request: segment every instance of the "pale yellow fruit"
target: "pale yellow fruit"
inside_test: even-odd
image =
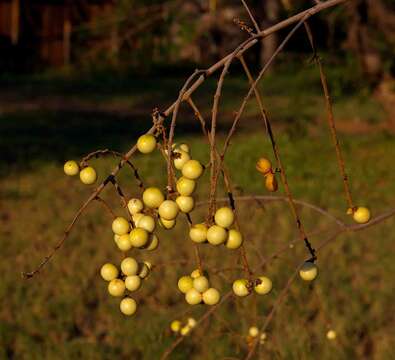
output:
[[[228,207],[223,207],[221,208],[220,208],[216,211],[214,219],[216,224],[221,227],[226,228],[228,228],[233,224],[234,220],[234,214],[232,210]]]
[[[200,276],[194,279],[193,280],[193,286],[198,292],[202,293],[206,291],[209,287],[209,283],[208,279],[204,276]]]
[[[193,197],[187,196],[179,196],[176,198],[176,202],[178,206],[180,211],[184,213],[189,213],[194,209],[195,203]]]
[[[181,170],[185,164],[186,162],[190,160],[190,156],[189,153],[182,150],[178,150],[174,151],[174,153],[175,158],[174,159],[174,165],[176,169]]]
[[[263,345],[265,343],[267,336],[268,335],[264,332],[263,332],[260,337],[260,344]]]
[[[127,276],[125,279],[125,287],[130,291],[135,291],[139,289],[141,285],[141,279],[139,276],[135,275],[130,275],[132,276]]]
[[[248,288],[248,280],[244,279],[239,279],[235,281],[234,282],[232,286],[233,291],[237,296],[242,297],[248,296],[250,292]]]
[[[191,327],[189,328],[194,328],[196,326],[197,322],[194,318],[190,317],[187,320],[187,326]]]
[[[257,163],[256,165],[256,169],[260,172],[265,175],[266,174],[271,171],[272,167],[272,165],[270,161],[268,159],[264,158],[260,158]]]
[[[183,276],[178,280],[178,284],[177,284],[179,289],[182,293],[186,293],[188,291],[193,288],[193,281],[192,277],[188,276]]]
[[[203,173],[204,168],[200,162],[196,160],[192,160],[187,161],[182,168],[182,175],[187,178],[193,180],[198,179]]]
[[[132,246],[137,247],[141,247],[145,246],[148,242],[149,238],[149,234],[145,229],[139,228],[138,227],[131,230],[130,235],[129,235]]]
[[[185,297],[186,302],[191,305],[195,305],[201,303],[202,299],[202,294],[195,289],[193,288],[186,292]]]
[[[152,251],[158,248],[159,244],[159,240],[158,237],[154,234],[150,234],[149,240],[148,242],[148,246],[146,248],[147,250]]]
[[[299,271],[299,274],[302,279],[306,281],[311,281],[315,279],[317,277],[318,273],[318,267],[313,263],[309,261],[306,261],[303,265]]]
[[[101,268],[100,273],[103,279],[107,281],[109,281],[113,280],[117,278],[119,274],[119,272],[116,266],[110,263],[105,263]]]
[[[172,200],[165,200],[160,205],[158,210],[160,217],[166,220],[172,220],[176,218],[178,214],[179,210],[179,208],[176,202]]]
[[[137,142],[137,148],[141,153],[146,154],[150,153],[155,150],[156,146],[156,140],[154,136],[150,134],[147,134],[140,136]]]
[[[78,174],[79,172],[79,166],[76,161],[71,160],[69,161],[67,161],[64,165],[64,171],[66,175],[70,176],[74,176]]]
[[[256,326],[252,326],[249,328],[249,332],[248,332],[250,336],[255,338],[256,337],[259,335],[259,330]]]
[[[192,279],[194,279],[198,277],[203,275],[203,273],[198,269],[196,269],[192,271],[190,275]]]
[[[148,261],[139,264],[139,269],[138,276],[143,279],[145,279],[150,274],[151,270],[151,265]]]
[[[154,218],[148,215],[142,215],[144,216],[140,217],[139,218],[135,224],[137,227],[142,228],[151,233],[154,231],[156,225],[155,222]]]
[[[179,149],[188,153],[190,152],[190,148],[187,144],[183,143],[178,146]]]
[[[122,300],[120,303],[120,311],[125,315],[130,316],[134,314],[136,312],[137,308],[137,304],[135,300],[131,298],[128,297],[123,299]]]
[[[97,175],[95,169],[92,167],[89,166],[84,168],[80,171],[79,177],[80,175],[80,179],[83,184],[90,185],[96,182],[97,178]]]
[[[369,222],[371,215],[369,209],[365,207],[359,207],[354,211],[353,216],[354,220],[358,223],[363,224]]]
[[[272,192],[276,192],[278,189],[278,184],[275,175],[271,173],[268,173],[265,178],[265,186],[268,191]]]
[[[258,279],[262,282],[254,287],[255,292],[261,295],[265,295],[269,293],[272,289],[272,282],[269,278],[264,276],[260,276]]]
[[[127,234],[130,228],[129,222],[123,217],[117,217],[113,220],[112,225],[112,231],[116,234],[121,236],[122,235]]]
[[[332,340],[336,339],[337,335],[335,331],[333,330],[329,330],[326,335],[327,337],[327,339]]]
[[[139,213],[143,210],[144,206],[142,201],[141,200],[136,198],[133,198],[129,200],[127,206],[130,213],[131,214],[133,215]]]
[[[216,305],[220,300],[220,294],[218,290],[214,288],[209,288],[204,292],[202,296],[203,300],[204,303],[208,305]]]
[[[109,294],[115,297],[119,297],[123,295],[125,291],[125,282],[120,279],[114,279],[110,281],[108,285],[108,290]]]
[[[146,189],[145,189],[143,193],[143,201],[146,206],[150,208],[159,208],[159,207],[163,202],[165,200],[164,196],[160,190],[161,189],[159,189],[155,187],[150,187]]]
[[[114,240],[116,244],[120,238],[120,236],[116,234],[114,234]]]
[[[215,245],[219,245],[225,242],[227,238],[228,235],[226,230],[222,227],[217,225],[212,225],[207,231],[207,239],[210,244]]]
[[[196,182],[193,180],[183,177],[182,177],[178,179],[176,184],[176,188],[178,192],[181,196],[189,196],[195,191],[196,187]]]
[[[227,248],[232,249],[237,249],[241,246],[243,242],[243,238],[241,233],[238,230],[232,229],[228,231],[228,237],[225,244]]]
[[[116,243],[118,247],[121,251],[125,252],[131,249],[132,247],[129,234],[125,234],[120,236]]]
[[[138,267],[139,267],[138,263],[134,258],[130,257],[126,257],[126,258],[122,260],[121,265],[121,270],[123,274],[127,276],[136,275],[138,271]]]
[[[159,218],[158,222],[160,226],[164,228],[165,229],[172,229],[176,225],[176,221],[175,219],[171,220],[167,220],[165,219]]]
[[[137,227],[137,225],[140,219],[145,216],[143,213],[135,213],[137,214],[133,214],[132,217],[133,221],[135,226]]]
[[[207,227],[205,224],[201,223],[202,224],[198,224],[194,225],[190,228],[189,235],[192,241],[196,242],[197,243],[202,243],[206,241],[207,239]]]
[[[170,327],[171,330],[176,333],[180,331],[182,323],[181,325],[181,322],[179,320],[175,320],[171,322]]]
[[[190,333],[191,329],[187,324],[186,326],[182,327],[180,331],[180,333],[182,336],[186,336]]]

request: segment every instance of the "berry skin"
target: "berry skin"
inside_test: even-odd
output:
[[[185,294],[186,293],[191,289],[193,288],[193,281],[192,277],[188,276],[182,276],[178,281],[178,288],[181,292]]]
[[[174,165],[176,169],[181,170],[185,164],[185,163],[191,159],[189,153],[182,150],[178,150],[174,151],[176,158],[174,158]]]
[[[174,320],[170,325],[171,332],[172,331],[176,333],[180,331],[181,327],[181,322],[178,320]]]
[[[139,213],[143,210],[144,206],[142,201],[141,200],[136,198],[133,198],[129,200],[127,205],[128,207],[129,212],[133,215]]]
[[[67,161],[64,165],[64,173],[69,176],[74,176],[78,174],[79,172],[79,166],[76,161],[71,160],[69,161]]]
[[[110,281],[108,285],[108,290],[109,294],[115,297],[118,297],[123,296],[123,295],[125,291],[125,284],[122,280],[118,279],[113,279],[115,280]]]
[[[255,286],[254,289],[257,294],[264,295],[268,294],[272,289],[272,281],[268,278],[264,276],[259,277],[259,279],[260,281],[261,279],[261,283]]]
[[[140,136],[137,142],[137,148],[141,153],[146,154],[150,153],[155,150],[156,146],[156,140],[154,136],[150,134],[147,134]]]
[[[271,173],[270,173],[266,175],[265,180],[265,186],[268,191],[272,192],[276,192],[278,189],[278,184],[275,175]]]
[[[249,334],[250,336],[255,338],[256,337],[259,335],[259,329],[255,326],[253,326],[249,328]]]
[[[158,210],[160,217],[166,220],[172,220],[176,218],[178,214],[179,210],[179,208],[176,202],[172,200],[167,200],[163,201]]]
[[[148,246],[146,248],[147,250],[152,251],[158,248],[159,244],[159,240],[157,236],[155,234],[151,234],[148,242]]]
[[[188,290],[185,295],[186,302],[191,305],[196,305],[202,302],[202,294],[195,289],[193,288],[189,290]]]
[[[260,344],[263,345],[265,343],[267,336],[268,335],[264,332],[263,332],[260,337]]]
[[[162,204],[165,199],[163,194],[162,193],[158,188],[154,187],[148,187],[143,193],[143,201],[146,206],[150,208],[158,208]]]
[[[260,158],[257,163],[256,165],[256,169],[260,172],[265,175],[270,172],[271,172],[272,168],[272,164],[271,164],[270,160],[269,160],[265,158]]]
[[[136,312],[137,308],[137,304],[135,300],[131,298],[127,297],[126,296],[120,303],[120,311],[125,315],[130,316],[134,314]]]
[[[196,186],[196,182],[193,180],[183,177],[182,177],[178,179],[176,184],[176,188],[178,192],[181,196],[190,196],[195,190]]]
[[[139,270],[138,275],[141,279],[145,279],[150,274],[151,270],[151,265],[149,262],[145,261],[145,262],[139,264]]]
[[[313,263],[309,261],[306,261],[303,265],[299,271],[299,274],[302,279],[306,281],[311,281],[315,279],[317,277],[318,273],[318,267]]]
[[[209,288],[202,294],[203,302],[207,305],[216,305],[220,300],[220,294],[218,290],[214,288]]]
[[[239,279],[235,281],[234,282],[232,286],[233,291],[237,296],[242,297],[248,296],[250,292],[247,286],[248,285],[248,281],[245,279]]]
[[[144,215],[141,217],[139,217],[138,221],[135,222],[135,225],[138,227],[142,228],[151,233],[154,231],[155,227],[155,222],[154,218],[148,215]]]
[[[181,212],[186,213],[187,213],[191,212],[194,208],[195,205],[193,197],[187,196],[179,196],[176,198],[176,202]]]
[[[180,331],[180,334],[183,336],[187,336],[191,330],[191,328],[187,325],[183,327],[182,327]]]
[[[149,238],[149,234],[145,229],[139,228],[133,228],[129,235],[132,246],[140,248],[141,247],[145,246],[148,242]]]
[[[234,220],[234,214],[232,210],[228,207],[222,207],[216,211],[214,219],[216,224],[224,228],[228,228],[233,224]]]
[[[144,214],[140,213],[135,213],[137,214],[133,214],[132,217],[133,221],[135,226],[137,226],[138,223],[140,219],[144,216],[145,216]]]
[[[129,234],[125,234],[120,236],[116,243],[118,247],[121,251],[125,252],[131,249],[132,247]]]
[[[217,225],[212,225],[207,231],[207,239],[210,244],[215,245],[219,245],[225,242],[227,238],[228,235],[226,230],[222,227]]]
[[[337,335],[335,331],[333,330],[329,330],[326,335],[328,340],[332,340],[336,339]]]
[[[192,241],[196,242],[197,243],[202,243],[206,241],[207,239],[207,226],[203,223],[194,225],[190,228],[189,235]]]
[[[80,179],[83,184],[90,185],[96,182],[97,178],[97,175],[95,169],[92,167],[89,166],[84,168],[80,171]]]
[[[202,293],[206,291],[209,287],[209,283],[208,279],[204,276],[200,276],[194,279],[193,280],[193,288],[199,292]]]
[[[158,222],[160,226],[164,228],[165,229],[171,229],[176,225],[176,221],[175,219],[171,220],[167,220],[160,218],[159,218]]]
[[[196,326],[197,322],[193,317],[189,317],[187,320],[187,326],[191,327],[189,328],[194,328]]]
[[[195,160],[190,160],[186,162],[182,168],[182,175],[187,178],[193,180],[195,180],[199,178],[203,173],[204,168],[203,167],[199,161]]]
[[[123,259],[121,263],[121,270],[124,275],[129,276],[136,275],[138,271],[138,263],[134,258],[128,257],[124,259]]]
[[[188,145],[184,143],[180,144],[178,148],[183,151],[187,152],[188,154],[190,151],[190,149]]]
[[[353,215],[353,219],[358,223],[363,224],[369,222],[371,215],[369,209],[365,207],[359,207],[354,211]]]
[[[232,229],[228,231],[228,237],[225,244],[228,249],[237,249],[241,246],[243,242],[243,238],[241,233],[238,230]]]
[[[203,276],[203,274],[199,269],[195,269],[195,271],[194,269],[190,275],[192,279],[194,279],[200,276]]]
[[[112,231],[116,234],[121,236],[122,235],[127,234],[130,228],[129,223],[125,218],[121,217],[118,217],[114,219],[112,223]]]
[[[132,276],[127,276],[125,279],[125,287],[130,291],[135,291],[139,289],[141,285],[141,279],[139,276],[135,275],[130,275]]]
[[[118,269],[114,265],[110,263],[105,263],[101,268],[100,273],[103,279],[107,281],[111,281],[117,278],[119,274],[119,273]]]

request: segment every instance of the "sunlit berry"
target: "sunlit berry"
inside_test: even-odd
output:
[[[141,153],[146,154],[150,153],[155,150],[156,146],[156,140],[154,136],[150,134],[145,134],[141,136],[140,136],[137,142],[137,148]]]
[[[125,287],[130,291],[135,291],[139,289],[141,285],[141,279],[139,276],[135,275],[130,275],[132,276],[127,276],[125,279]]]
[[[143,213],[135,213],[137,214],[133,214],[132,217],[133,221],[135,226],[137,227],[137,225],[140,219],[145,216]]]
[[[186,336],[190,333],[191,329],[187,324],[186,326],[182,327],[180,331],[180,333],[182,336]]]
[[[142,228],[151,233],[154,231],[156,225],[153,217],[148,215],[142,215],[144,216],[140,217],[139,218],[135,223],[136,226]]]
[[[172,200],[165,200],[160,205],[158,210],[160,217],[166,220],[172,220],[176,218],[178,214],[179,210],[179,208],[176,202]]]
[[[194,328],[197,324],[197,322],[193,317],[189,317],[187,320],[187,324],[190,328]]]
[[[235,281],[234,282],[232,286],[233,291],[237,296],[242,297],[248,296],[250,292],[248,286],[248,280],[244,279],[239,279]]]
[[[176,183],[176,188],[178,192],[181,196],[190,196],[195,190],[196,186],[196,182],[193,180],[183,177],[182,177],[178,179]]]
[[[207,239],[210,244],[215,245],[219,245],[225,242],[227,238],[228,235],[226,230],[222,227],[217,225],[212,225],[207,231]]]
[[[220,294],[218,290],[214,288],[209,288],[204,292],[202,296],[203,300],[204,303],[208,305],[216,305],[220,300]]]
[[[203,223],[199,224],[196,224],[191,227],[189,233],[191,240],[197,243],[202,243],[206,241],[207,239],[207,226]]]
[[[203,275],[202,271],[198,270],[200,269],[196,269],[192,271],[190,275],[192,279],[194,279],[198,277]]]
[[[333,330],[329,330],[326,335],[328,340],[332,340],[336,339],[337,335],[335,331]]]
[[[174,151],[174,165],[176,169],[181,170],[185,164],[186,162],[190,160],[190,156],[189,153],[179,149]]]
[[[107,281],[110,281],[116,279],[118,276],[119,272],[116,266],[110,263],[105,263],[101,268],[100,273],[103,279]]]
[[[96,182],[97,178],[97,176],[96,172],[94,168],[90,166],[89,166],[82,169],[79,174],[80,178],[80,179],[83,184],[90,185]]]
[[[127,234],[130,228],[129,222],[123,217],[117,217],[113,220],[112,225],[112,230],[115,234],[119,235],[122,235]]]
[[[202,294],[198,291],[196,289],[192,288],[186,292],[185,297],[186,302],[191,305],[195,305],[201,303],[202,299]]]
[[[306,261],[302,266],[300,270],[299,269],[299,274],[302,279],[306,281],[311,281],[315,279],[317,277],[318,273],[318,267],[313,263],[309,261]]]
[[[225,243],[226,247],[230,249],[237,249],[241,246],[243,242],[243,238],[241,233],[238,230],[232,229],[228,231],[228,235],[227,239]]]
[[[353,214],[353,217],[356,222],[362,224],[369,222],[371,215],[369,209],[365,207],[357,207]]]
[[[154,234],[150,234],[148,244],[146,247],[146,250],[152,251],[158,248],[159,244],[159,240],[158,237]]]
[[[139,228],[136,228],[132,229],[129,235],[132,246],[137,247],[141,247],[145,246],[148,242],[149,238],[149,234],[145,229]]]
[[[131,215],[139,213],[143,210],[144,206],[142,201],[141,200],[136,198],[133,198],[129,200],[127,206],[129,211]]]
[[[271,173],[270,173],[265,176],[265,186],[268,191],[273,192],[277,191],[278,189],[278,184],[275,175]]]
[[[259,330],[256,326],[252,326],[250,327],[248,332],[250,336],[255,338],[256,337],[259,335]]]
[[[194,279],[193,280],[193,286],[198,292],[202,293],[206,291],[209,287],[209,283],[208,279],[204,276],[200,276]]]
[[[266,158],[260,158],[257,163],[256,165],[256,169],[260,172],[265,175],[269,172],[271,171],[272,167],[271,161]]]
[[[195,203],[193,197],[187,196],[179,196],[176,198],[176,202],[178,206],[180,211],[184,213],[188,213],[192,211],[194,209]]]
[[[118,237],[120,238],[116,241],[116,243],[118,247],[121,251],[125,252],[131,249],[132,247],[129,234],[125,234]]]
[[[269,278],[264,276],[260,276],[258,279],[261,281],[260,284],[256,285],[254,288],[255,292],[261,295],[264,295],[269,293],[272,289],[272,282]]]
[[[70,176],[74,176],[78,174],[79,172],[79,166],[76,161],[70,160],[64,164],[64,171],[66,175]]]
[[[159,218],[158,222],[160,226],[164,228],[165,229],[172,229],[176,225],[176,221],[175,219],[171,220],[167,220],[165,219]]]
[[[125,282],[120,279],[114,279],[110,281],[108,285],[108,290],[109,294],[115,297],[119,297],[123,295],[125,291]]]
[[[175,320],[171,322],[170,327],[171,331],[175,332],[176,333],[180,331],[181,327],[181,322],[179,320]]]
[[[189,145],[185,144],[187,143],[183,143],[178,146],[179,149],[188,153],[190,152],[190,148]]]
[[[187,178],[190,179],[194,180],[199,178],[203,173],[204,168],[200,162],[196,160],[192,160],[187,161],[182,168],[182,175]]]
[[[220,226],[224,228],[228,228],[233,224],[234,220],[234,214],[232,210],[228,207],[222,207],[217,210],[214,217],[215,223],[219,226]]]
[[[136,312],[137,308],[137,304],[135,300],[129,297],[125,297],[120,303],[120,310],[124,315],[129,316],[133,315]]]
[[[179,289],[182,293],[186,293],[188,291],[193,288],[193,281],[192,277],[188,276],[183,276],[178,280],[178,284],[177,285]]]
[[[163,202],[165,200],[164,196],[160,190],[161,189],[159,189],[155,187],[150,187],[146,189],[145,189],[143,193],[143,201],[146,206],[150,208],[159,208],[159,207]]]
[[[264,331],[262,334],[261,332],[260,339],[260,343],[262,346],[265,342],[267,338],[267,335]]]
[[[138,271],[138,267],[139,267],[138,263],[134,258],[130,257],[126,257],[126,258],[122,260],[121,265],[121,270],[123,274],[127,276],[136,275]]]

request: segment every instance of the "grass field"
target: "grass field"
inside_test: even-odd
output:
[[[157,359],[175,338],[168,329],[173,319],[199,318],[206,310],[204,306],[188,307],[176,287],[177,278],[195,269],[193,248],[187,234],[187,224],[180,219],[173,232],[159,230],[160,248],[154,252],[140,251],[135,256],[158,265],[135,296],[140,306],[134,318],[123,318],[118,309],[119,301],[110,297],[99,274],[100,266],[106,261],[117,262],[123,257],[112,240],[111,219],[98,202],[90,206],[63,247],[40,275],[28,281],[21,278],[21,271],[32,270],[54,246],[77,209],[92,189],[63,174],[62,163],[69,158],[79,159],[92,150],[103,148],[125,151],[150,124],[149,113],[154,106],[166,107],[183,81],[179,78],[151,79],[117,89],[112,79],[106,84],[76,82],[52,85],[47,81],[13,83],[3,87],[2,113],[0,117],[0,147],[2,158],[0,169],[0,233],[2,249],[0,292],[0,359]],[[312,287],[298,279],[292,284],[288,296],[268,328],[268,338],[256,358],[269,359],[395,359],[395,288],[393,277],[395,270],[395,218],[360,232],[341,235],[318,253],[319,278]],[[172,354],[171,359],[243,359],[248,350],[245,337],[251,325],[261,325],[287,281],[306,254],[301,244],[289,249],[262,269],[258,265],[277,250],[298,237],[286,202],[239,202],[238,206],[249,261],[258,274],[267,274],[273,279],[274,289],[270,295],[261,298],[231,299],[219,308],[215,315],[192,332]],[[321,207],[349,224],[341,182],[324,117],[323,104],[318,95],[317,78],[308,71],[302,79],[296,79],[284,95],[285,78],[271,75],[263,91],[274,122],[279,146],[295,197]],[[379,130],[362,133],[358,131],[340,134],[356,203],[369,206],[375,216],[395,205],[394,136]],[[232,142],[226,162],[232,176],[236,195],[268,195],[254,165],[260,155],[271,156],[270,145],[256,116],[257,110],[252,101],[237,134]],[[348,93],[335,93],[336,113],[342,124],[353,122],[373,125],[383,120],[385,115],[369,94],[354,89]],[[213,274],[210,280],[223,294],[230,290],[233,279],[242,276],[237,252],[202,245],[204,267],[218,270],[230,267],[237,269]],[[185,110],[182,115],[176,139],[191,144],[193,157],[207,163],[209,154],[206,144]],[[146,185],[165,186],[165,164],[158,154],[150,156],[137,156],[134,160]],[[310,237],[317,246],[336,230],[334,221],[309,209],[300,206],[302,218],[308,231],[321,230],[320,234]],[[219,141],[223,141],[231,113],[247,88],[241,79],[235,76],[225,91]],[[125,168],[118,180],[128,196],[138,195],[138,187],[129,169]],[[116,163],[114,159],[107,158],[93,161],[102,180]],[[118,215],[124,213],[113,188],[109,187],[102,194]],[[197,199],[205,200],[209,175],[205,174],[199,185]],[[197,101],[205,104],[204,113],[209,114],[206,92],[216,84],[210,81]],[[194,221],[202,220],[207,209],[204,205],[191,214]],[[338,332],[337,340],[331,342],[325,338],[329,326]]]

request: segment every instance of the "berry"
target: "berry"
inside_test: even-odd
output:
[[[193,288],[197,290],[198,292],[202,293],[206,291],[209,287],[209,283],[208,279],[204,276],[200,276],[194,279],[193,280]]]
[[[64,171],[66,175],[70,176],[74,176],[78,174],[79,172],[79,166],[76,161],[71,160],[69,161],[67,161],[64,165]]]
[[[224,228],[228,228],[233,224],[234,220],[234,214],[232,210],[228,207],[222,207],[216,211],[214,219],[216,224]]]
[[[193,288],[193,281],[192,277],[188,276],[183,276],[178,280],[178,284],[177,284],[179,289],[182,293],[186,293],[188,291]]]
[[[156,146],[156,140],[154,136],[150,134],[147,134],[140,136],[137,142],[137,148],[141,153],[146,154],[150,153],[155,150]]]
[[[181,196],[190,196],[195,190],[196,186],[196,182],[193,180],[189,179],[185,177],[182,177],[178,179],[176,184],[176,188],[178,192]]]
[[[129,316],[133,315],[136,311],[137,309],[137,305],[135,300],[131,298],[127,297],[126,296],[120,303],[120,311],[125,315]]]
[[[199,161],[195,160],[190,160],[186,162],[182,168],[182,175],[187,178],[193,180],[198,179],[203,173],[204,168],[203,167]]]
[[[225,244],[227,248],[232,249],[237,249],[241,246],[243,242],[243,238],[241,233],[238,230],[232,229],[228,231],[228,237]]]
[[[197,243],[202,243],[206,241],[207,239],[207,226],[203,223],[194,225],[190,228],[189,235],[192,241],[196,242]]]
[[[218,290],[214,288],[209,288],[202,294],[203,302],[207,305],[215,305],[219,302],[220,298],[220,294]]]
[[[256,337],[259,335],[259,329],[255,326],[253,326],[249,328],[249,334],[250,336],[255,338]]]
[[[160,205],[158,210],[160,217],[166,220],[172,220],[176,218],[178,214],[179,210],[179,208],[176,202],[172,200],[165,200]]]
[[[189,317],[187,320],[187,326],[191,327],[189,328],[194,328],[196,326],[197,322],[193,317]]]
[[[336,339],[337,335],[335,331],[333,330],[329,330],[326,335],[327,337],[327,339],[332,340]]]
[[[188,154],[190,151],[190,149],[188,145],[184,143],[180,144],[178,148],[183,151],[187,152]]]
[[[265,175],[270,172],[271,172],[272,168],[272,164],[271,164],[270,160],[269,160],[265,158],[260,158],[257,163],[256,165],[256,169],[260,172]]]
[[[270,173],[266,175],[265,180],[265,186],[268,191],[273,192],[277,191],[278,187],[278,184],[275,175],[271,173]]]
[[[163,203],[164,199],[164,195],[162,193],[158,188],[154,187],[148,187],[143,193],[143,201],[146,206],[150,208],[159,208],[159,206]]]
[[[160,218],[159,217],[159,221],[158,221],[160,226],[166,229],[171,229],[176,225],[176,221],[175,219],[171,220],[167,220]]]
[[[359,207],[354,211],[353,216],[354,220],[358,223],[363,224],[369,222],[371,215],[369,209],[365,207]]]
[[[145,246],[148,242],[149,238],[149,234],[148,233],[145,229],[140,228],[136,228],[132,230],[129,235],[131,245],[135,247],[141,247]]]
[[[223,227],[216,225],[212,225],[207,231],[207,239],[210,244],[215,245],[219,245],[225,242],[227,238],[227,232]]]
[[[152,251],[158,248],[159,244],[159,240],[157,236],[155,234],[151,234],[148,242],[148,246],[146,248],[147,250]]]
[[[254,287],[255,292],[261,295],[264,295],[269,293],[272,289],[272,281],[268,278],[264,276],[260,276],[259,279],[262,282]]]
[[[114,265],[110,263],[105,263],[101,268],[100,273],[103,279],[107,281],[111,281],[117,278],[119,273],[118,269]]]
[[[144,215],[141,217],[139,217],[138,221],[135,222],[135,225],[138,227],[142,228],[151,233],[154,231],[155,227],[155,222],[154,218],[148,215]]]
[[[113,220],[112,225],[112,231],[116,234],[121,236],[122,235],[127,234],[130,228],[129,223],[125,218],[121,217],[117,217]]]
[[[93,167],[87,166],[89,167],[86,167],[80,171],[80,179],[83,184],[90,185],[96,182],[97,179],[97,175],[95,170]]]
[[[195,269],[195,271],[194,269],[190,275],[192,279],[194,279],[198,277],[203,275],[203,274],[199,269]]]
[[[145,261],[145,262],[139,264],[139,270],[138,275],[141,279],[145,279],[150,274],[151,270],[151,265],[149,262]]]
[[[133,214],[132,217],[133,221],[135,226],[137,226],[138,223],[140,219],[144,216],[146,216],[142,213],[135,213],[137,214]]]
[[[267,337],[267,334],[264,332],[263,332],[260,337],[260,344],[262,345],[264,344]]]
[[[141,285],[141,279],[139,276],[135,275],[130,275],[132,276],[127,276],[125,279],[125,287],[130,291],[135,291],[139,289]]]
[[[317,277],[318,273],[318,267],[313,263],[309,261],[306,261],[303,265],[299,271],[299,274],[302,279],[306,281],[311,281],[315,279]]]
[[[141,200],[136,198],[131,198],[133,199],[130,199],[127,205],[128,207],[129,212],[133,215],[139,213],[143,210],[144,206],[142,201]]]
[[[190,156],[189,153],[182,150],[177,150],[173,152],[175,156],[174,161],[174,165],[176,169],[181,170],[185,164],[186,162],[190,160]]]
[[[239,279],[235,281],[234,282],[232,286],[233,291],[237,296],[242,297],[249,295],[250,291],[248,288],[248,280],[244,279]]]
[[[174,320],[170,325],[171,332],[172,331],[176,333],[180,331],[181,327],[181,322],[178,320]]]
[[[195,305],[201,303],[202,299],[202,294],[195,289],[193,288],[186,292],[185,297],[186,302],[191,305]]]
[[[119,297],[123,295],[125,291],[125,282],[119,279],[114,279],[108,283],[108,291],[110,294],[111,295],[115,297]]]
[[[181,212],[186,213],[187,213],[191,212],[194,208],[195,205],[194,200],[192,197],[188,196],[179,196],[176,198],[176,202]]]
[[[187,326],[182,327],[180,331],[180,334],[183,336],[187,336],[191,330],[191,328],[190,327],[186,325]]]
[[[126,258],[122,260],[121,265],[121,270],[123,274],[127,276],[136,275],[138,271],[138,263],[134,258],[130,257],[126,257]]]
[[[129,234],[125,234],[120,236],[116,243],[118,247],[121,251],[125,252],[131,249],[132,247]]]

